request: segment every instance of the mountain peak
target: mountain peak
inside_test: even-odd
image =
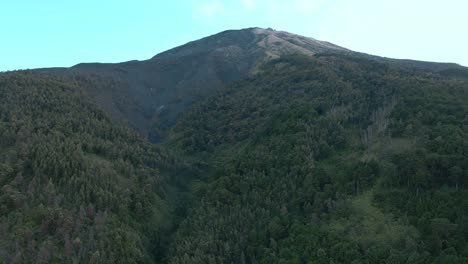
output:
[[[92,75],[81,79],[86,80],[99,73],[99,80],[95,81],[96,86],[86,86],[103,108],[107,112],[115,119],[126,122],[154,142],[159,141],[161,137],[158,130],[152,128],[164,129],[173,125],[181,113],[194,102],[233,82],[241,79],[257,71],[264,63],[284,55],[303,55],[310,56],[319,52],[341,51],[346,49],[319,40],[269,28],[263,28],[254,27],[244,29],[224,31],[180,46],[161,53],[148,60],[142,61],[135,61],[112,64],[87,63],[74,66],[67,74],[85,74]],[[61,70],[54,70],[55,74]]]
[[[256,55],[255,58],[263,57],[260,62],[276,58],[285,55],[297,54],[310,55],[330,50],[341,51],[346,51],[346,49],[330,43],[312,38],[294,34],[284,31],[278,31],[271,28],[265,28],[253,27],[236,30],[227,30],[186,44],[156,55],[151,59],[157,59],[181,57],[197,54],[204,54],[212,52],[219,52],[225,50],[237,50],[247,54]]]

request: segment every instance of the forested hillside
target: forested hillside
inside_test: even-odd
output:
[[[43,75],[25,72],[0,74],[0,263],[151,263],[161,257],[165,234],[171,227],[171,212],[167,195],[167,182],[182,165],[176,165],[177,161],[161,148],[145,142],[134,131],[113,125],[108,117],[84,96],[81,88],[69,80],[63,80]]]
[[[256,75],[235,84],[198,104],[185,114],[173,131],[170,140],[171,146],[206,170],[205,176],[192,182],[194,204],[175,235],[169,251],[168,263],[461,263],[468,263],[468,108],[468,82],[449,78],[424,70],[404,67],[400,64],[380,62],[355,56],[326,54],[313,57],[284,57],[268,64]]]

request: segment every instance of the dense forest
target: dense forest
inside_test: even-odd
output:
[[[170,248],[170,263],[468,263],[468,190],[468,82],[444,77],[427,71],[352,56],[324,54],[313,58],[293,56],[276,60],[264,67],[261,73],[238,83],[202,102],[188,112],[174,129],[170,144],[181,153],[207,169],[207,175],[193,182],[192,187],[196,202],[176,233]]]
[[[149,144],[130,129],[116,126],[83,93],[82,89],[71,81],[27,72],[0,74],[0,235],[0,263],[151,263],[161,255],[160,249],[164,246],[163,234],[171,228],[171,209],[168,203],[170,193],[167,188],[168,178],[176,178],[175,173],[184,169],[182,164],[162,148]]]
[[[165,142],[153,144],[133,130],[112,119],[99,102],[108,98],[94,97],[92,90],[113,85],[111,80],[92,75],[56,76],[25,71],[0,74],[0,235],[0,263],[297,263],[311,264],[334,263],[468,263],[468,82],[463,74],[445,74],[409,64],[380,60],[348,53],[324,53],[313,56],[283,56],[256,69],[256,73],[217,91],[181,114],[176,125],[164,131]],[[135,106],[132,111],[147,111],[136,106],[123,92],[114,95],[117,109]]]

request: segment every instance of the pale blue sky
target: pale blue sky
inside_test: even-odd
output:
[[[62,66],[70,66],[82,62],[118,62],[136,59],[141,60],[147,59],[160,52],[187,42],[225,30],[252,27],[269,27],[328,41],[353,50],[389,57],[459,63],[468,67],[468,0],[286,0],[174,0],[170,1],[149,0],[0,0],[0,71],[30,68]]]

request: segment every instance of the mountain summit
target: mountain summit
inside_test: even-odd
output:
[[[153,57],[152,60],[167,58],[183,57],[198,54],[214,52],[224,52],[227,56],[242,52],[251,55],[262,56],[266,59],[271,59],[286,55],[295,54],[312,55],[316,53],[332,50],[338,50],[345,51],[346,49],[324,41],[320,41],[315,39],[298,35],[283,31],[277,31],[270,28],[266,29],[260,28],[250,28],[239,30],[228,30],[199,40],[190,42],[184,45],[159,54]]]
[[[182,111],[195,102],[203,98],[219,88],[249,75],[265,62],[282,56],[296,54],[311,55],[322,52],[347,51],[345,49],[327,42],[271,29],[250,28],[238,30],[228,30],[175,48],[161,53],[148,60],[142,61],[132,61],[114,64],[106,63],[87,63],[79,64],[70,68],[46,69],[45,72],[59,73],[73,76],[81,82],[85,82],[91,96],[98,104],[116,120],[129,125],[154,141],[160,141],[160,131],[173,125]]]

